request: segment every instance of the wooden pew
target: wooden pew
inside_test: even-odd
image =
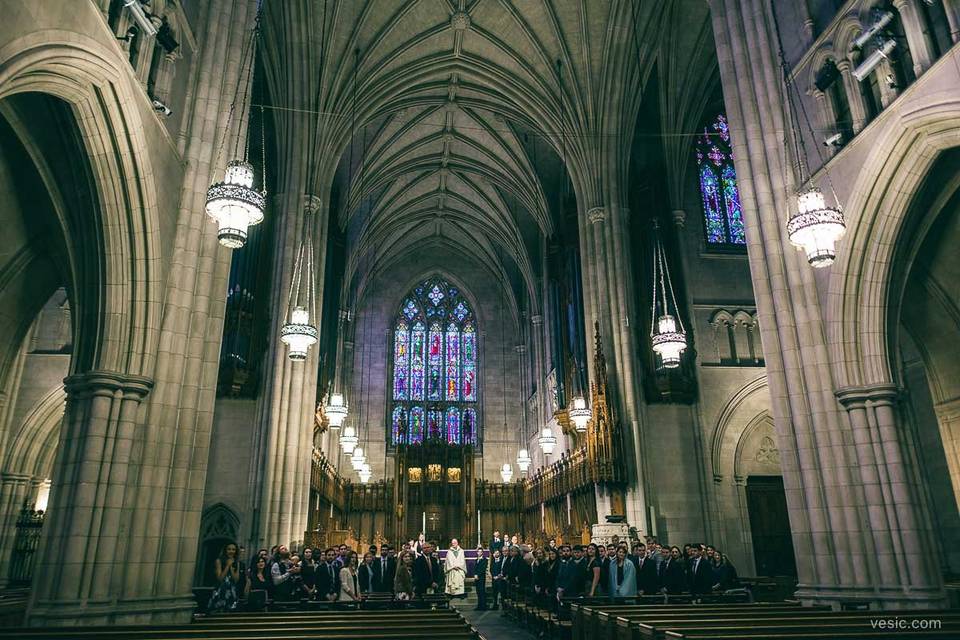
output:
[[[222,614],[204,617],[194,624],[172,625],[7,629],[0,631],[0,638],[24,640],[241,640],[261,639],[305,640],[309,638],[319,640],[372,640],[402,638],[476,640],[480,637],[455,610],[398,610],[394,611],[366,611],[276,614],[252,613]]]

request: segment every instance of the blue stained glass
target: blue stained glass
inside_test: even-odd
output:
[[[409,436],[409,441],[412,443],[417,443],[422,441],[424,436],[424,409],[418,406],[411,409],[410,413]]]
[[[448,407],[446,414],[446,418],[447,436],[448,442],[456,444],[460,443],[461,439],[460,426],[460,411],[455,407]]]
[[[394,444],[398,444],[400,441],[406,426],[405,411],[401,405],[394,408],[392,416],[392,436]]]
[[[703,202],[703,209],[706,240],[709,244],[728,245],[742,245],[746,243],[742,210],[733,161],[733,153],[728,123],[724,115],[720,113],[710,126],[704,128],[703,133],[696,141],[695,155],[699,166],[699,184]]]
[[[479,389],[478,338],[472,309],[457,287],[452,286],[441,278],[433,277],[419,284],[402,300],[395,321],[393,339],[393,405],[391,409],[390,441],[395,444],[406,442],[416,444],[427,438],[441,439],[454,444],[476,444],[479,426],[476,405]],[[428,407],[418,404],[424,402],[430,403]]]
[[[735,172],[732,166],[728,165],[724,170],[722,176],[723,190],[724,200],[726,208],[726,216],[730,240],[735,243],[740,244],[746,244],[743,219]]]

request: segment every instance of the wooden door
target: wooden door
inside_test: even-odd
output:
[[[748,476],[746,490],[748,510],[756,565],[757,576],[796,576],[796,566],[782,477],[778,476]]]

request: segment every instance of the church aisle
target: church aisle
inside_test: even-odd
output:
[[[491,610],[479,611],[475,610],[476,604],[475,592],[469,591],[467,599],[451,602],[451,606],[459,611],[470,625],[479,632],[484,640],[530,640],[533,635],[516,626],[515,622],[505,617],[502,610]]]

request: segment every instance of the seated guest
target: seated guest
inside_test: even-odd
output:
[[[333,548],[328,548],[325,552],[325,561],[319,564],[316,569],[316,585],[315,590],[317,599],[328,602],[332,602],[336,600],[340,592],[339,575],[340,568],[337,562],[337,551]]]
[[[474,565],[473,573],[475,581],[474,586],[476,590],[478,603],[475,610],[482,611],[487,609],[486,598],[486,578],[488,561],[482,546],[478,546],[476,552],[476,561]]]
[[[608,592],[612,598],[636,596],[637,592],[635,568],[634,564],[627,559],[627,551],[625,547],[619,547],[616,551],[615,558],[610,562],[608,571],[610,580]]]
[[[358,572],[360,591],[361,594],[367,594],[380,591],[380,584],[377,578],[374,563],[374,556],[368,552],[364,556],[362,565],[359,567]]]
[[[714,588],[725,591],[731,589],[739,588],[739,581],[737,572],[735,568],[730,562],[726,555],[721,553],[719,550],[715,550],[713,566],[715,583]]]
[[[715,583],[713,569],[709,561],[702,554],[702,547],[699,545],[695,545],[690,548],[691,560],[688,566],[688,588],[691,595],[696,596],[707,594],[711,592]]]
[[[337,600],[344,603],[355,603],[359,601],[361,596],[357,567],[357,557],[356,553],[352,553],[343,560],[344,565],[340,570],[339,576],[340,580],[340,591]]]
[[[433,557],[433,551],[431,543],[427,542],[423,542],[421,546],[422,552],[416,559],[414,566],[414,578],[415,592],[421,596],[431,592],[436,592],[439,588],[441,569],[438,560]]]
[[[652,545],[649,549],[644,545],[640,543],[638,550],[638,556],[636,561],[637,589],[638,593],[645,595],[652,595],[658,593],[660,588],[657,563],[652,554],[653,550]]]
[[[285,545],[278,546],[276,561],[271,566],[271,579],[274,586],[273,596],[275,600],[295,600],[299,595],[296,591],[299,585],[298,580],[301,569],[291,561],[289,550]]]
[[[685,574],[681,562],[681,550],[676,546],[670,547],[670,553],[659,566],[659,582],[661,586],[661,591],[668,594],[678,594],[683,592],[686,588]]]
[[[400,563],[396,570],[394,579],[393,588],[395,596],[398,600],[411,600],[414,596],[414,581],[413,577],[414,559],[414,553],[408,550],[402,553],[400,557]]]

